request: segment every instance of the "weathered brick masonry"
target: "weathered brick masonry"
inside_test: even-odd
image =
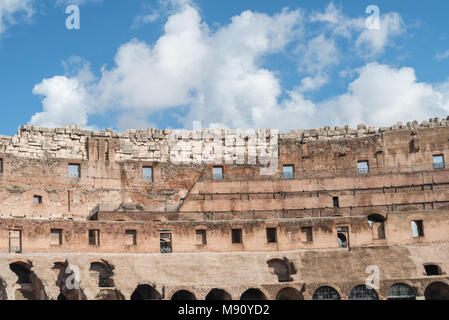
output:
[[[400,123],[388,128],[377,128],[359,125],[357,129],[347,127],[330,127],[279,134],[272,130],[258,130],[247,133],[236,130],[207,130],[185,131],[159,130],[129,130],[122,134],[110,130],[94,132],[71,127],[51,129],[23,125],[15,136],[0,136],[0,298],[5,299],[334,299],[449,299],[449,173],[444,162],[449,156],[449,121],[436,118],[426,122]],[[365,281],[371,275],[380,282],[374,289],[366,288]],[[274,175],[263,171],[275,164]],[[178,156],[188,161],[173,161]]]

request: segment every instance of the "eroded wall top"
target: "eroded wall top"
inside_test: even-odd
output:
[[[386,131],[407,130],[412,130],[433,127],[449,127],[449,117],[446,119],[434,118],[421,123],[417,121],[409,122],[405,125],[400,122],[390,127],[382,127],[378,128],[361,124],[355,129],[348,126],[342,127],[326,127],[317,129],[301,130],[292,130],[291,132],[278,134],[276,130],[261,130],[249,131],[213,129],[189,131],[164,129],[128,130],[120,134],[109,129],[102,131],[91,131],[83,130],[78,126],[70,126],[52,129],[28,125],[22,126],[14,136],[8,136],[0,135],[0,152],[20,157],[37,159],[52,158],[60,158],[84,160],[90,159],[123,161],[128,160],[136,160],[162,162],[173,162],[173,154],[181,154],[180,146],[187,146],[190,150],[188,155],[194,162],[216,147],[217,142],[222,148],[219,152],[223,158],[238,164],[239,156],[258,155],[264,153],[277,156],[277,142],[287,139],[293,139],[301,143],[316,141],[336,140],[379,135]]]

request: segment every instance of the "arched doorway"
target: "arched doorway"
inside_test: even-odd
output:
[[[389,300],[416,300],[416,295],[413,288],[408,285],[404,283],[396,283],[391,286],[388,291],[387,298]]]
[[[351,300],[378,300],[378,295],[375,290],[371,288],[367,288],[367,286],[365,285],[358,285],[351,290],[349,298]]]
[[[253,288],[246,290],[241,296],[240,300],[267,300],[266,296],[265,295],[261,290]]]
[[[113,271],[111,271],[115,268],[105,261],[94,261],[96,262],[91,262],[89,271],[90,271],[92,276],[97,278],[97,282],[99,287],[102,288],[114,287],[114,282],[112,278],[113,274]]]
[[[312,298],[314,300],[340,300],[340,296],[338,292],[333,288],[329,286],[322,286],[315,291]]]
[[[220,289],[212,289],[206,297],[205,300],[232,300],[230,294],[225,291],[226,290]]]
[[[42,282],[35,274],[32,270],[32,264],[24,261],[18,261],[10,263],[10,269],[16,274],[18,278],[16,282],[20,287],[15,291],[15,300],[44,300],[47,298],[45,292]]]
[[[185,290],[180,290],[173,294],[171,300],[196,300],[196,298],[194,294],[189,291]]]
[[[139,285],[135,290],[131,296],[131,300],[161,300],[161,295],[156,289],[151,286],[147,285]]]
[[[449,285],[445,283],[441,282],[437,281],[439,282],[434,282],[427,286],[425,290],[424,295],[426,300],[449,300]]]
[[[287,287],[282,289],[277,293],[276,298],[276,300],[303,300],[303,298],[301,294],[297,289],[291,287]]]

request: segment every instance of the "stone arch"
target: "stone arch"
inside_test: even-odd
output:
[[[430,283],[426,288],[424,292],[425,299],[428,300],[449,300],[449,286],[447,283],[440,281],[437,281]]]
[[[358,285],[351,289],[349,296],[349,300],[379,300],[379,296],[378,292],[374,289],[373,288],[369,288],[365,285]]]
[[[15,295],[15,300],[46,300],[47,298],[45,291],[44,286],[42,282],[36,275],[32,270],[33,265],[30,261],[22,259],[14,259],[9,262],[9,266],[11,270],[16,274],[18,278],[15,284],[16,288],[14,295]]]
[[[276,300],[304,300],[304,299],[301,293],[296,289],[292,287],[285,287],[281,289],[280,289],[276,295]]]
[[[274,274],[278,277],[278,281],[281,282],[289,282],[293,281],[292,274],[296,274],[296,270],[294,264],[290,260],[285,257],[282,259],[272,259],[268,261],[267,262],[268,266],[274,270]]]
[[[260,289],[256,288],[251,288],[247,290],[241,295],[240,300],[268,300],[267,297]]]
[[[78,283],[76,277],[75,272],[70,266],[67,260],[63,261],[61,260],[53,261],[53,265],[52,269],[56,274],[56,286],[60,288],[60,293],[57,300],[61,300],[63,296],[65,300],[86,300],[87,298],[80,286],[79,281]]]
[[[115,287],[115,284],[113,278],[112,278],[114,274],[113,269],[114,271],[114,266],[104,260],[95,260],[90,262],[90,266],[89,270],[91,275],[92,276],[98,279],[97,280],[98,287],[103,288],[108,288]]]
[[[314,300],[339,300],[341,299],[341,295],[339,291],[335,288],[332,286],[328,285],[324,285],[317,288],[314,292],[312,298]]]
[[[232,300],[231,296],[226,290],[214,288],[208,293],[205,299],[206,300]]]
[[[196,300],[196,299],[195,295],[191,292],[187,290],[178,290],[172,295],[170,300]]]
[[[146,284],[142,284],[137,286],[137,287],[134,291],[131,296],[131,300],[161,300],[162,298],[161,294],[152,286]]]
[[[388,288],[387,299],[390,300],[416,300],[416,294],[415,289],[411,286],[403,282],[398,282],[400,283],[395,283]]]

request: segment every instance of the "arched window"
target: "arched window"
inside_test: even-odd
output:
[[[161,300],[161,294],[154,288],[148,285],[139,285],[135,290],[131,296],[131,300]]]
[[[378,300],[378,296],[375,290],[374,289],[370,289],[365,285],[358,285],[351,290],[349,298],[351,300]]]
[[[314,292],[313,296],[313,300],[340,300],[340,296],[337,291],[333,288],[328,286],[324,286],[319,288]]]
[[[294,288],[290,287],[287,287],[282,289],[277,293],[276,298],[276,300],[303,300],[303,298],[300,292]]]
[[[262,292],[258,289],[251,288],[244,292],[241,297],[240,300],[267,300],[267,299],[263,292]]]
[[[434,282],[432,283],[426,287],[424,294],[426,300],[449,300],[449,287],[446,283],[440,282]]]
[[[112,278],[113,272],[112,273],[112,268],[108,263],[104,262],[92,262],[89,270],[92,272],[93,276],[98,276],[98,286],[101,287],[114,287],[114,282]]]
[[[205,300],[231,300],[231,297],[229,293],[222,289],[219,289],[213,288],[206,297]]]
[[[416,300],[416,296],[413,288],[406,284],[402,283],[396,283],[398,284],[393,284],[388,291],[387,298],[389,300]]]
[[[171,300],[196,300],[194,294],[189,291],[185,290],[179,290],[172,296]]]

